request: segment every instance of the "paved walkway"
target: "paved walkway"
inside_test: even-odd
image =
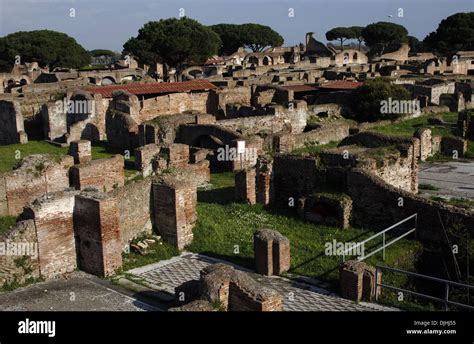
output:
[[[283,305],[284,311],[393,311],[394,309],[370,303],[357,303],[341,298],[334,294],[324,289],[307,284],[299,283],[279,277],[269,277],[263,276],[250,272],[255,279],[269,287],[278,291],[284,298]],[[180,256],[164,261],[128,271],[127,273],[132,275],[131,279],[138,279],[142,282],[155,289],[174,294],[174,288],[187,281],[199,279],[200,272],[205,266],[222,261],[202,255],[189,253],[185,253]],[[249,272],[248,270],[231,264],[238,269]]]
[[[444,195],[454,197],[461,197],[474,199],[474,162],[457,162],[451,161],[449,162],[425,162],[420,167],[418,176],[420,184],[430,184],[440,189],[435,191],[421,190],[424,193],[443,196]]]
[[[63,278],[35,284],[8,292],[0,293],[0,311],[158,311],[166,309],[145,302],[138,299],[134,293],[114,285],[110,282],[81,272],[75,272],[66,279]]]

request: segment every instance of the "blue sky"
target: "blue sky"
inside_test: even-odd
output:
[[[411,35],[422,39],[429,33],[435,30],[441,20],[454,13],[474,11],[474,0],[160,0],[0,0],[0,36],[23,30],[49,29],[64,32],[73,37],[87,49],[103,48],[121,51],[123,43],[129,38],[136,35],[139,28],[147,21],[178,16],[180,8],[184,9],[186,15],[208,25],[220,23],[243,23],[252,22],[269,25],[279,32],[285,38],[285,45],[294,45],[304,41],[305,33],[311,31],[316,32],[316,38],[323,41],[325,32],[336,26],[366,25],[378,21],[391,21],[405,26]],[[70,17],[70,8],[75,8],[75,17]],[[294,17],[288,16],[290,7],[294,9]],[[403,9],[403,17],[398,16],[398,8]]]

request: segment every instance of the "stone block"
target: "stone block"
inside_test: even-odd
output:
[[[251,204],[256,204],[256,173],[255,169],[246,169],[248,170],[243,170],[236,173],[235,178],[235,193],[236,201]]]
[[[69,151],[69,155],[71,155],[74,159],[74,163],[77,164],[84,163],[88,162],[92,160],[91,143],[90,141],[86,140],[80,140],[78,141],[72,141],[70,144]]]
[[[161,147],[155,144],[149,144],[135,149],[135,168],[139,171],[141,171],[144,177],[149,176],[153,171],[153,163],[159,155]]]
[[[278,275],[289,270],[290,266],[290,243],[288,239],[279,233],[279,232],[267,229],[260,229],[254,233],[254,252],[256,271],[261,274],[269,276],[272,275]]]

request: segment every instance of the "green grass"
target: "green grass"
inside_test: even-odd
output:
[[[337,147],[340,141],[334,141],[329,143],[320,145],[316,143],[306,143],[304,147],[298,148],[292,151],[291,154],[294,155],[314,155],[320,152],[325,149],[329,149]]]
[[[377,132],[392,136],[403,137],[412,137],[414,133],[418,128],[425,127],[431,128],[433,136],[434,135],[448,136],[453,134],[453,130],[457,122],[458,113],[453,112],[439,114],[445,123],[445,125],[432,125],[427,122],[430,115],[425,115],[412,119],[401,121],[398,123],[394,123],[387,125],[372,128],[370,131]]]
[[[432,115],[423,115],[417,118],[407,120],[387,125],[372,128],[370,131],[377,132],[391,136],[404,137],[412,137],[417,128],[426,127],[431,129],[433,135],[447,136],[451,136],[455,134],[457,123],[458,113],[453,112],[444,113],[438,114],[446,124],[442,125],[433,125],[428,123],[428,119]],[[474,141],[468,139],[468,149],[465,157],[470,158],[474,158]],[[438,161],[443,160],[445,161],[452,160],[452,157],[443,155],[439,153],[427,160],[432,161]]]
[[[447,204],[466,209],[474,209],[474,200],[466,198],[454,198],[446,199],[442,197],[434,196],[430,198],[435,201],[438,201],[443,202]]]
[[[169,259],[179,254],[179,250],[175,247],[169,244],[162,242],[161,244],[158,242],[153,243],[147,249],[147,254],[143,256],[135,252],[125,253],[123,255],[123,265],[121,271],[126,271],[135,268],[158,262],[159,261]],[[146,238],[154,238],[147,236],[143,236],[132,241],[132,243],[136,243]]]
[[[419,189],[422,190],[430,190],[435,191],[439,190],[439,188],[431,184],[428,184],[423,183],[419,184]]]
[[[0,173],[4,173],[13,170],[21,159],[30,155],[37,154],[49,154],[54,158],[58,160],[63,156],[68,154],[68,147],[62,147],[54,145],[45,141],[33,141],[28,142],[27,144],[16,144],[0,146]],[[124,152],[115,151],[108,149],[105,142],[101,142],[92,144],[92,159],[98,159],[109,158],[116,154],[123,154]],[[129,159],[125,159],[125,176],[127,177],[137,172],[134,166],[134,157],[132,154]]]
[[[62,147],[56,146],[45,141],[30,141],[26,144],[18,144],[6,145],[0,146],[0,173],[11,171],[17,164],[21,159],[30,155],[37,154],[49,154],[58,160],[62,156],[66,155],[68,151],[67,147]]]
[[[189,250],[234,262],[240,265],[253,268],[253,234],[255,230],[263,228],[275,229],[289,238],[291,245],[291,268],[290,273],[312,277],[327,281],[337,286],[339,273],[337,269],[343,258],[339,256],[326,256],[325,251],[325,244],[334,240],[341,242],[358,242],[372,235],[372,231],[361,229],[350,229],[342,230],[337,228],[312,224],[301,220],[291,214],[280,211],[278,214],[266,209],[261,205],[249,205],[232,203],[233,189],[233,181],[230,174],[212,174],[211,183],[217,182],[211,190],[200,190],[198,197],[198,220],[194,232],[194,241],[188,248]],[[386,260],[382,263],[380,255],[375,255],[366,261],[373,265],[381,263],[409,270],[414,270],[414,258],[420,251],[421,245],[415,241],[402,240],[386,250]],[[370,249],[372,244],[366,247],[366,254]]]
[[[16,217],[12,216],[1,216],[0,219],[0,234],[1,234],[7,231],[10,227],[16,223]]]

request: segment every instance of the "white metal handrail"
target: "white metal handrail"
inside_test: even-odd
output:
[[[342,257],[345,262],[345,257],[348,251],[352,251],[358,249],[356,248],[382,235],[382,247],[380,247],[368,254],[357,258],[358,261],[361,261],[369,257],[378,252],[383,251],[383,260],[385,260],[385,248],[393,244],[403,238],[412,233],[416,230],[417,222],[417,213],[414,214],[383,230],[362,241],[351,247],[343,251]],[[386,242],[386,235],[385,233],[393,229],[403,223],[409,220],[415,218],[415,226],[411,229],[398,237],[387,243]]]

